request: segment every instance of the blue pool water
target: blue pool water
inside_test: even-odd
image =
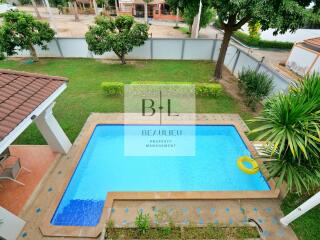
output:
[[[52,225],[77,226],[96,226],[100,219],[107,192],[126,192],[183,191],[257,191],[270,190],[268,184],[260,172],[253,175],[246,174],[239,170],[236,163],[239,156],[251,155],[234,126],[199,125],[195,126],[195,156],[124,156],[124,125],[98,125],[95,129],[64,194],[60,203],[51,221]],[[165,129],[169,126],[154,126]],[[125,126],[136,128],[139,126]],[[187,128],[193,126],[183,126]]]

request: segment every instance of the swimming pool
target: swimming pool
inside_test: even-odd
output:
[[[125,129],[124,125],[108,125],[96,126],[59,204],[51,220],[51,225],[62,226],[95,226],[99,223],[107,192],[193,192],[204,191],[267,191],[271,189],[260,172],[253,175],[245,174],[238,169],[236,162],[238,157],[251,154],[235,127],[231,125],[195,125],[195,132],[195,156],[128,156],[124,155]],[[162,126],[153,126],[164,130],[172,126],[160,125]],[[138,128],[133,125],[125,127]],[[183,126],[187,128],[194,126]]]

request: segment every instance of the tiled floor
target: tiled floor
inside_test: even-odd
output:
[[[41,180],[55,160],[59,154],[52,152],[48,146],[29,146],[26,145],[22,146],[11,146],[10,149],[11,154],[20,158],[21,164],[32,172],[29,173],[23,169],[18,176],[17,180],[23,182],[26,186],[22,186],[16,183],[9,180],[1,180],[0,183],[2,186],[0,189],[0,205],[15,214],[18,215],[31,195],[38,185]]]

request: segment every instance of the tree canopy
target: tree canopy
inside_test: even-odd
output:
[[[10,56],[16,54],[18,50],[29,50],[34,61],[38,61],[38,57],[34,48],[34,45],[39,45],[43,50],[47,49],[47,43],[52,40],[55,34],[54,30],[50,28],[49,23],[41,21],[35,18],[31,15],[24,12],[16,11],[9,11],[3,15],[3,23],[0,27],[0,50]]]
[[[101,55],[106,52],[113,51],[119,58],[124,65],[125,63],[125,55],[132,51],[133,47],[142,45],[148,38],[148,26],[145,24],[135,22],[133,17],[129,16],[119,16],[114,20],[110,18],[104,16],[100,16],[96,18],[94,26],[90,26],[89,30],[86,34],[85,37],[88,44],[89,50],[97,54]]]

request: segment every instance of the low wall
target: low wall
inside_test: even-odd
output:
[[[133,48],[133,51],[128,54],[127,59],[156,59],[179,60],[209,60],[216,61],[220,50],[221,40],[217,39],[176,39],[154,38],[150,38],[142,46]],[[257,59],[239,49],[235,46],[231,44],[228,48],[224,64],[236,77],[243,68],[255,69],[260,72],[264,72],[273,77],[275,86],[274,93],[281,91],[287,91],[289,85],[291,80],[272,69]],[[56,38],[48,44],[48,50],[44,51],[37,47],[36,48],[39,57],[52,57],[75,58],[115,59],[118,57],[112,52],[108,52],[101,55],[96,55],[88,50],[88,46],[84,38]],[[22,51],[15,57],[25,57],[29,56],[29,51]]]

